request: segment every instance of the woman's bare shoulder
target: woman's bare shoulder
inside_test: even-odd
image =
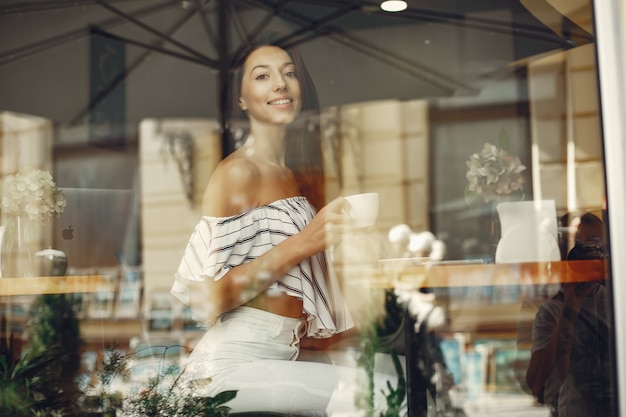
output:
[[[246,211],[255,206],[260,176],[260,172],[256,164],[248,158],[240,157],[236,155],[232,155],[219,163],[212,175],[206,188],[203,198],[203,215],[222,217],[235,215]]]
[[[256,162],[248,158],[233,154],[220,162],[217,166],[212,176],[218,180],[223,179],[230,181],[244,181],[255,180],[258,176],[260,172]]]

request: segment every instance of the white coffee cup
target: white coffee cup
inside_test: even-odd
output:
[[[354,220],[354,226],[359,228],[370,227],[374,225],[378,216],[379,206],[379,194],[373,192],[371,193],[364,193],[352,195],[344,197],[350,204],[350,210],[348,213]]]

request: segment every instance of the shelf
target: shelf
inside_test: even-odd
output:
[[[0,279],[0,296],[36,295],[47,294],[72,293],[92,293],[102,291],[114,291],[114,285],[110,282],[109,278],[102,275],[85,275],[83,276],[62,276],[40,277],[8,278],[4,278]]]

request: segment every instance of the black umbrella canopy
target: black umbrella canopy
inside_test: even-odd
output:
[[[379,99],[411,99],[476,94],[490,77],[518,60],[550,51],[569,48],[593,41],[591,36],[549,6],[543,8],[542,22],[518,0],[412,0],[403,13],[382,12],[377,1],[343,0],[40,0],[11,0],[0,2],[0,109],[42,116],[61,123],[80,124],[93,120],[93,111],[116,95],[121,99],[124,123],[133,124],[150,117],[186,117],[221,118],[220,89],[230,56],[250,38],[262,32],[277,31],[284,35],[283,43],[298,45],[317,87],[322,107]],[[546,10],[556,24],[544,25]]]

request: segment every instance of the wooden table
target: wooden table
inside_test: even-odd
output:
[[[102,291],[113,291],[114,287],[106,277],[101,275],[82,275],[80,276],[61,276],[39,277],[5,278],[0,279],[0,296],[36,295],[45,294],[76,293],[92,293]]]
[[[366,277],[366,283],[375,288],[439,288],[524,285],[539,285],[575,283],[607,280],[607,269],[605,260],[591,260],[492,264],[468,261],[452,261],[432,262],[406,259],[408,260],[381,260],[378,267],[363,268],[361,278]],[[348,278],[357,276],[349,273]]]

